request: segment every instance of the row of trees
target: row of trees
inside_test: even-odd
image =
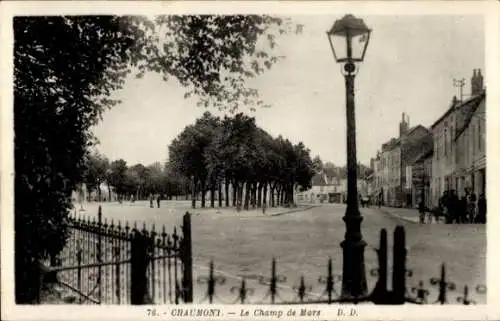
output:
[[[281,136],[273,137],[264,130],[256,125],[255,119],[242,113],[229,117],[220,118],[206,112],[194,124],[187,126],[169,146],[169,162],[168,166],[190,180],[193,187],[193,194],[201,193],[201,208],[206,206],[205,194],[210,193],[210,206],[215,207],[215,194],[218,193],[219,206],[222,206],[222,195],[225,195],[225,206],[233,206],[240,208],[258,207],[268,204],[267,196],[269,190],[271,199],[269,201],[270,206],[283,205],[288,206],[294,203],[293,197],[295,188],[309,189],[314,172],[313,163],[310,156],[310,152],[301,142],[295,145]],[[193,196],[193,208],[197,205]]]
[[[163,167],[159,162],[146,166],[140,163],[128,167],[126,160],[120,159],[110,162],[108,158],[102,155],[95,150],[86,157],[86,169],[83,178],[89,199],[91,194],[95,192],[98,201],[102,201],[103,199],[112,200],[112,190],[116,193],[117,198],[121,200],[125,199],[133,195],[136,200],[147,199],[150,194],[155,194],[160,193],[164,195],[172,196],[187,195],[190,191],[190,182],[184,177],[167,166]],[[106,183],[108,195],[103,195],[101,185]]]

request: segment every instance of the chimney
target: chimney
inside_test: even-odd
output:
[[[409,125],[409,121],[407,121],[406,114],[404,113],[402,113],[402,120],[399,125],[399,135],[400,137],[406,133],[408,129]]]
[[[473,96],[481,93],[483,89],[483,76],[480,69],[474,69],[473,71],[473,75],[471,79],[471,95]]]

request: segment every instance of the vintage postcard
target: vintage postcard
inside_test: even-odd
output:
[[[9,1],[1,4],[1,241],[2,320],[152,319],[179,320],[480,320],[500,318],[496,247],[499,205],[495,188],[499,175],[499,4],[493,1],[405,2],[259,2]]]

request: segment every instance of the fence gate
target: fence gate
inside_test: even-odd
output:
[[[184,214],[182,229],[180,234],[174,226],[173,233],[168,234],[164,225],[160,231],[156,231],[154,225],[148,230],[144,224],[142,228],[112,221],[108,224],[107,219],[102,220],[102,211],[100,206],[97,220],[75,215],[70,217],[70,231],[67,243],[57,260],[53,260],[51,270],[57,273],[57,282],[76,294],[76,303],[85,304],[173,304],[193,302],[192,274],[191,218],[189,213]]]

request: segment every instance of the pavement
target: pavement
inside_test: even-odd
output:
[[[326,275],[328,258],[332,259],[334,274],[341,274],[343,257],[340,245],[344,238],[345,224],[342,219],[346,208],[344,204],[304,204],[300,208],[268,210],[266,215],[242,211],[238,214],[231,213],[230,209],[197,209],[192,218],[192,230],[194,279],[207,276],[209,262],[213,260],[217,275],[224,276],[226,284],[217,286],[216,293],[225,302],[233,301],[235,296],[230,290],[232,286],[239,286],[242,275],[270,276],[272,257],[277,259],[277,273],[285,277],[283,297],[294,298],[293,287],[297,285],[301,275],[305,277],[306,284],[311,285],[313,293],[322,293],[325,289],[318,282],[319,277]],[[392,251],[393,231],[397,225],[405,226],[408,255],[408,268],[412,270],[413,276],[408,282],[409,287],[416,285],[421,279],[429,290],[436,290],[430,282],[430,278],[439,276],[441,263],[446,263],[446,275],[461,290],[466,283],[472,288],[479,284],[485,284],[486,246],[486,230],[484,225],[462,224],[418,224],[418,210],[379,207],[359,208],[364,218],[361,226],[364,240],[366,241],[365,258],[369,287],[373,288],[376,278],[370,276],[371,269],[377,268],[377,256],[375,250],[379,244],[380,231],[383,227],[388,232],[389,252]],[[164,224],[168,233],[175,226],[182,224],[182,217],[189,205],[189,201],[163,201],[161,208],[151,208],[144,204],[102,204],[104,218],[131,222],[150,226],[155,223],[158,230]],[[206,285],[196,282],[195,302],[201,302],[206,291]],[[257,282],[248,286],[255,289],[254,299],[265,296],[265,288]],[[470,293],[478,303],[483,302],[483,297]],[[86,215],[97,212],[89,208]],[[453,292],[453,297],[461,295]]]
[[[405,221],[413,223],[419,223],[419,213],[417,209],[402,208],[384,207],[374,207],[378,210],[387,215],[398,218]]]

